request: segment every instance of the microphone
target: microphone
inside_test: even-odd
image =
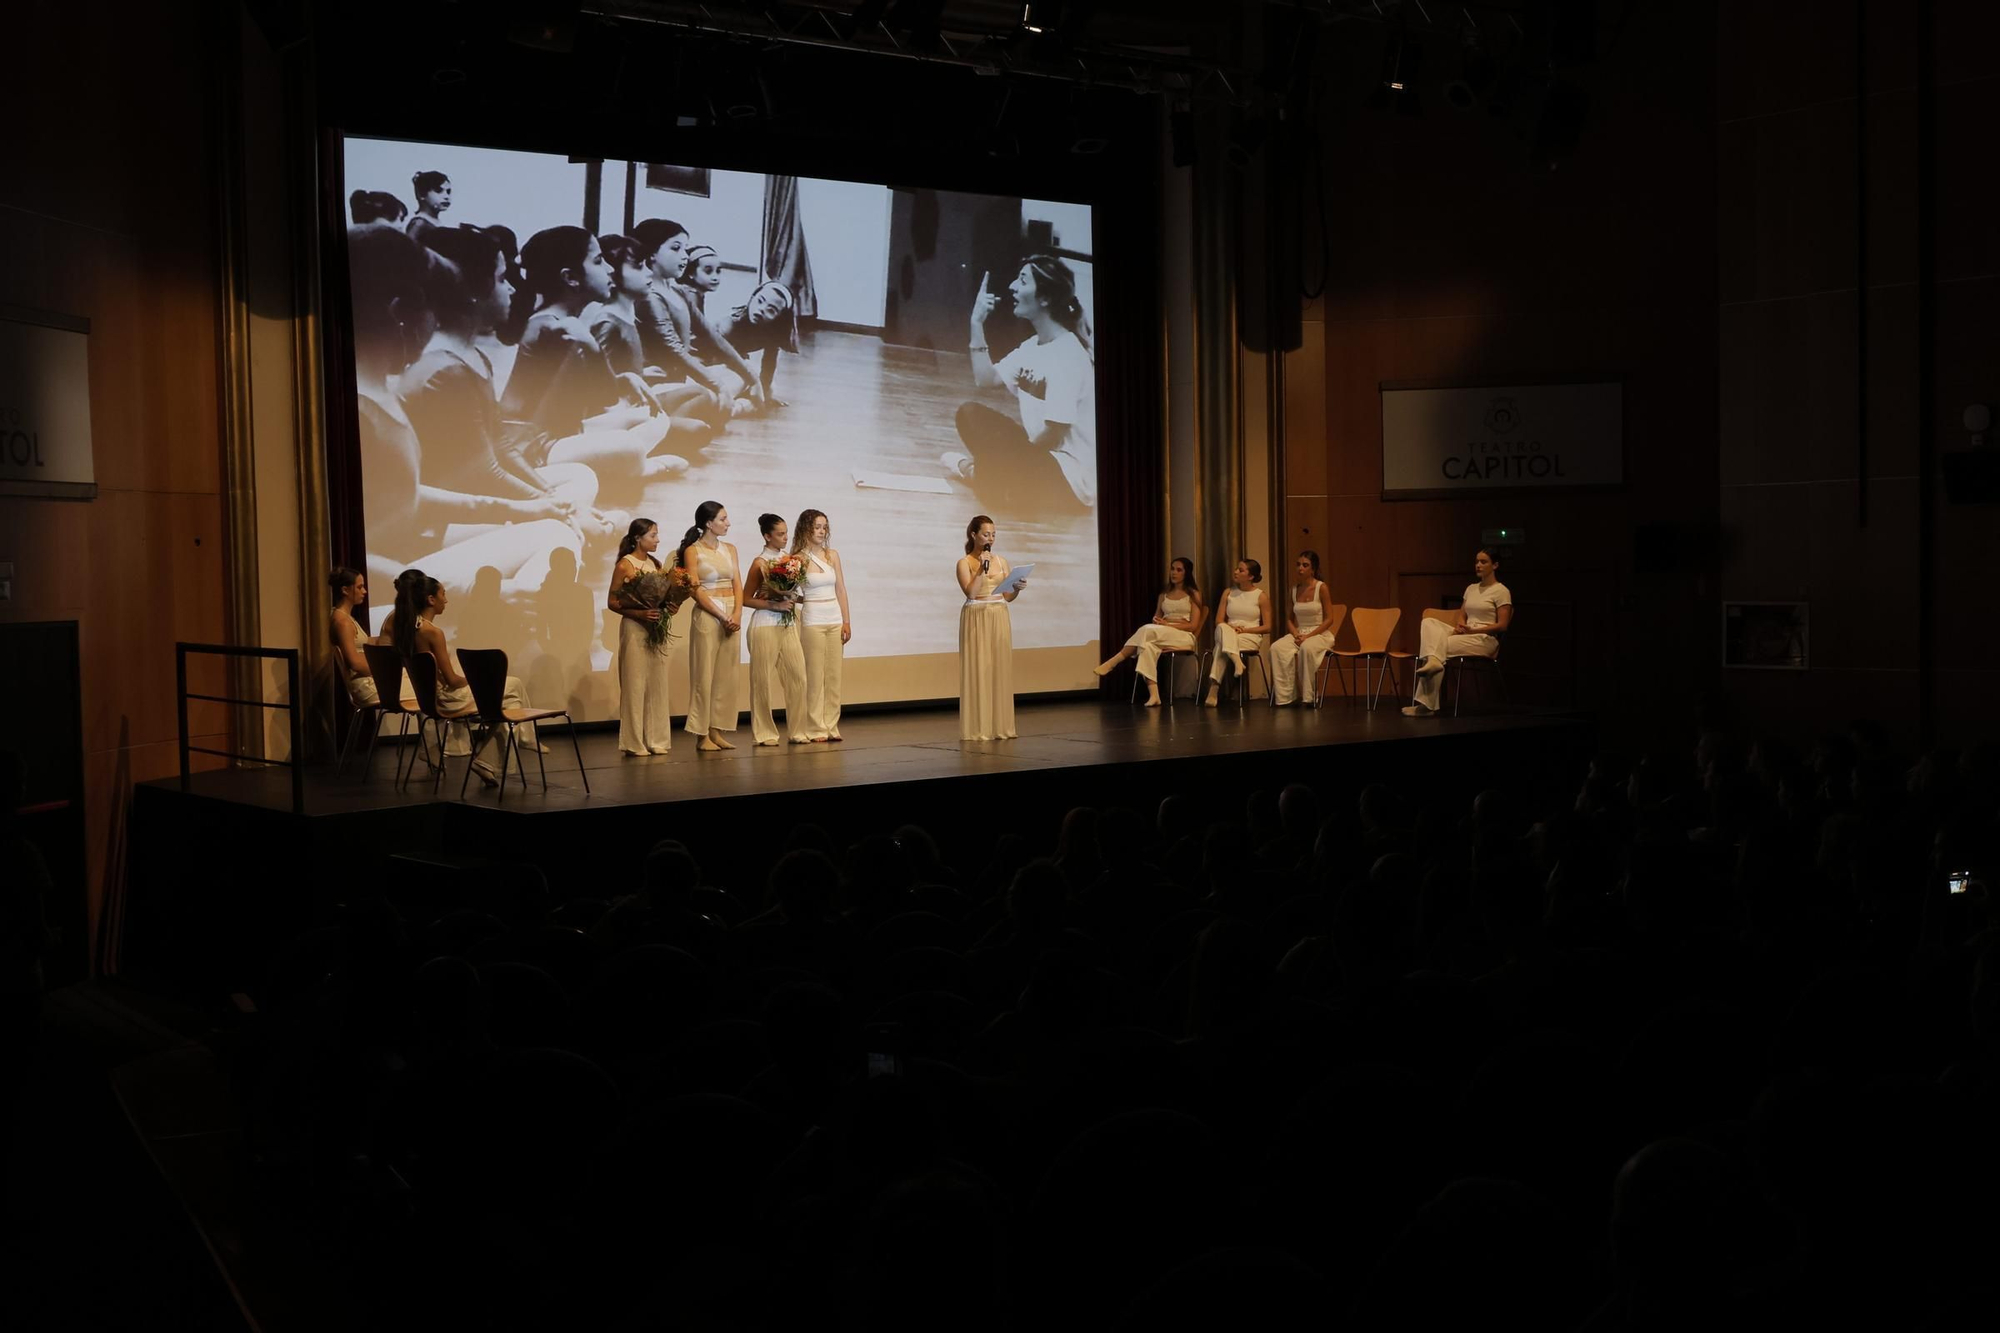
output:
[[[981,560],[981,567],[982,573],[990,572],[990,558],[991,542],[989,541],[983,545]]]

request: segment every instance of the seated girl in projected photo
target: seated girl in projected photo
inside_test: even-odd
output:
[[[587,308],[612,296],[613,271],[596,238],[580,226],[558,226],[535,233],[522,248],[524,279],[537,308],[526,324],[501,404],[505,445],[536,467],[552,462],[582,463],[592,468],[606,488],[619,487],[633,499],[648,480],[686,472],[687,460],[671,450],[679,437],[700,448],[712,434],[706,423],[672,418],[637,372],[615,373],[583,317]]]
[[[685,271],[688,242],[687,230],[675,221],[654,218],[638,222],[631,232],[655,274],[646,301],[638,310],[640,332],[649,363],[661,367],[665,383],[691,382],[710,394],[710,402],[693,409],[719,428],[731,418],[739,388],[755,409],[764,407],[763,391],[748,363],[714,330],[680,281]],[[702,364],[694,350],[697,343],[710,346],[721,363],[716,370]]]
[[[1076,512],[1094,507],[1096,471],[1094,380],[1089,321],[1078,298],[1073,271],[1057,257],[1029,255],[1007,290],[1013,314],[1033,325],[1033,333],[997,363],[993,362],[985,328],[1000,299],[984,274],[971,312],[969,350],[975,384],[982,388],[1003,387],[1016,399],[1019,421],[977,401],[960,406],[955,423],[965,451],[945,453],[940,462],[996,506],[1024,513]]]
[[[480,567],[494,566],[511,585],[539,586],[553,549],[582,550],[578,521],[588,521],[591,485],[504,495],[491,493],[492,488],[442,484],[431,472],[448,451],[444,438],[478,431],[483,416],[494,412],[490,389],[469,369],[440,354],[424,371],[411,373],[411,360],[434,324],[425,289],[462,289],[455,264],[430,254],[399,230],[374,224],[349,230],[348,249],[353,308],[358,421],[371,578],[386,589],[401,569],[419,564],[452,590],[469,590]],[[468,421],[442,410],[427,417],[428,430],[438,435],[437,457],[425,458],[431,435],[423,434],[390,383],[428,384],[426,407],[451,396],[458,376],[470,383],[458,410]]]
[[[720,289],[722,260],[713,247],[697,244],[688,250],[683,288],[692,296],[696,310],[706,318],[713,336],[708,340],[695,339],[691,346],[696,358],[732,392],[731,413],[738,416],[756,410],[758,404],[748,392],[751,381],[742,380],[721,349],[725,347],[741,361],[760,351],[763,357],[755,381],[762,389],[762,405],[768,409],[787,405],[770,397],[779,352],[800,353],[792,293],[781,283],[769,280],[760,284],[745,303],[724,312],[711,311],[705,298]]]

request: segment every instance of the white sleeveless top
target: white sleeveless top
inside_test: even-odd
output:
[[[1258,593],[1254,590],[1248,592],[1231,589],[1227,598],[1225,619],[1228,624],[1240,626],[1254,626],[1260,623],[1261,618],[1257,606]]]
[[[1321,585],[1316,579],[1307,589],[1306,600],[1297,600],[1297,593],[1292,606],[1292,617],[1299,630],[1308,637],[1312,637],[1322,625],[1323,613],[1319,595]]]
[[[783,626],[783,612],[756,607],[752,612],[748,627],[753,629],[768,626]],[[768,568],[770,562],[783,556],[785,551],[767,548],[760,552],[759,558],[765,560]]]
[[[836,576],[831,566],[808,553],[805,579],[800,589],[803,600],[800,622],[807,627],[838,626],[843,622],[836,594]]]
[[[1192,603],[1190,598],[1183,596],[1179,598],[1167,597],[1160,602],[1160,616],[1169,619],[1192,619]]]
[[[734,607],[734,598],[730,589],[734,573],[734,562],[723,554],[720,546],[713,552],[697,542],[691,549],[701,587],[716,601]]]

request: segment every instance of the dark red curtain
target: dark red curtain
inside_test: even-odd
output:
[[[1099,446],[1100,635],[1106,655],[1151,616],[1163,566],[1165,457],[1161,339],[1159,182],[1155,154],[1141,149],[1129,154],[1113,185],[1098,200],[1093,214]],[[1116,672],[1099,688],[1120,693],[1131,688],[1128,674]]]

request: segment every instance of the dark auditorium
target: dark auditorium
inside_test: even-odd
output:
[[[1976,590],[1999,525],[2000,180],[2000,3],[1958,0],[24,0],[7,23],[9,129],[0,152],[0,695],[0,942],[5,1324],[36,1333],[1235,1333],[1680,1333],[1991,1328],[2000,1288],[2000,708],[2000,629]]]

